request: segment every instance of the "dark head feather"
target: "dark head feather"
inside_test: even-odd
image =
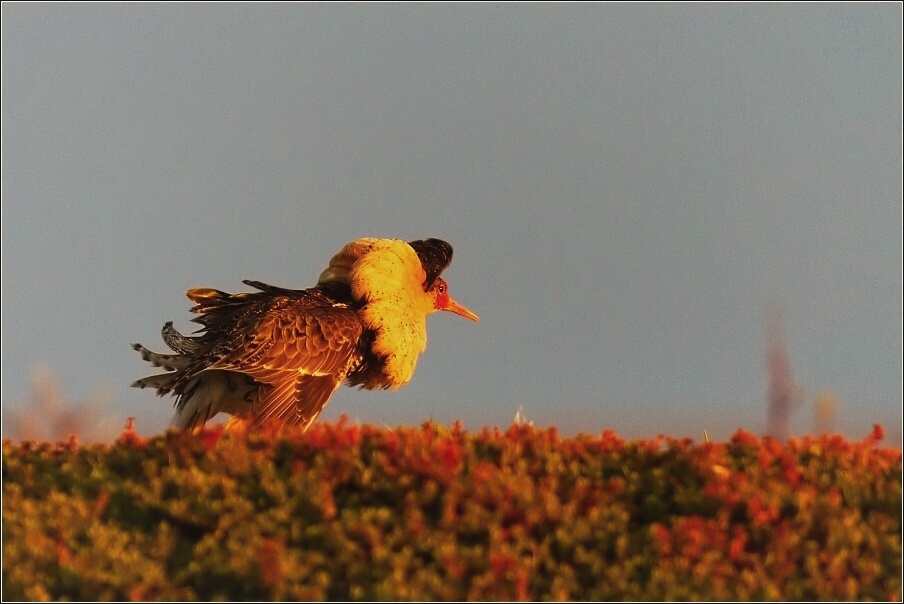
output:
[[[430,288],[442,272],[448,267],[451,262],[453,252],[452,247],[448,242],[433,238],[414,241],[408,243],[416,252],[426,273],[425,291]]]

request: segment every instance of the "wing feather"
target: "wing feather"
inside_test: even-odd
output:
[[[274,299],[269,309],[256,317],[253,325],[234,331],[242,337],[222,347],[225,352],[209,369],[220,369],[244,373],[263,385],[259,390],[254,407],[255,424],[274,418],[286,423],[307,425],[317,416],[337,388],[359,360],[358,342],[363,330],[356,313],[343,304],[312,303],[309,299],[281,297]]]
[[[337,387],[362,361],[362,334],[364,330],[348,283],[338,281],[320,284],[308,290],[287,289],[255,281],[245,281],[259,291],[233,294],[210,288],[192,288],[185,293],[196,305],[191,309],[197,316],[191,320],[203,326],[194,336],[184,336],[169,323],[164,325],[161,336],[177,354],[157,354],[136,343],[133,347],[152,365],[164,368],[168,372],[137,380],[134,387],[155,387],[159,395],[173,393],[176,397],[176,424],[185,427],[201,426],[212,416],[222,411],[232,414],[253,414],[257,423],[275,417],[287,423],[308,425],[326,404]]]
[[[294,380],[288,379],[281,384],[261,389],[261,397],[256,406],[254,424],[259,425],[270,420],[277,420],[282,424],[299,425],[305,428],[312,423],[324,407],[341,382],[331,375],[318,376],[301,374]]]

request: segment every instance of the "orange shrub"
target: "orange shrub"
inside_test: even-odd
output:
[[[173,433],[145,440],[129,428],[113,446],[3,442],[3,597],[10,599],[156,600],[271,599],[314,600],[646,600],[712,599],[716,600],[901,599],[901,451],[879,448],[880,430],[856,444],[837,436],[795,439],[786,444],[740,431],[727,443],[701,443],[669,438],[625,442],[612,432],[564,439],[554,431],[524,426],[467,433],[457,424],[450,429],[435,425],[392,429],[318,422],[306,433],[264,431],[246,434],[215,429],[196,436]]]

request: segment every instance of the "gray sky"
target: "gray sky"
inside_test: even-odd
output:
[[[171,402],[127,386],[149,369],[128,346],[135,341],[163,350],[158,330],[166,319],[189,331],[187,288],[204,285],[238,292],[244,277],[290,287],[309,287],[342,244],[362,236],[447,239],[456,249],[447,276],[454,296],[482,316],[479,325],[446,314],[429,319],[430,344],[409,387],[391,394],[341,389],[323,415],[391,425],[461,419],[468,429],[508,424],[520,404],[537,425],[558,424],[564,433],[612,428],[624,436],[679,435],[726,437],[739,425],[759,433],[765,426],[767,317],[772,303],[783,308],[788,349],[806,398],[792,425],[797,434],[812,430],[812,400],[824,390],[839,396],[837,428],[859,439],[878,421],[900,440],[902,399],[902,15],[899,3],[852,5],[438,5],[2,4],[2,398],[5,413],[29,396],[33,368],[49,366],[69,399],[82,400],[102,386],[111,390],[113,419],[135,416],[142,434],[163,430],[172,414]]]

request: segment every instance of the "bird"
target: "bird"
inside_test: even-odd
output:
[[[427,347],[426,317],[437,311],[447,311],[476,322],[480,317],[450,297],[448,283],[439,276],[452,262],[452,245],[436,238],[412,241],[366,237],[351,241],[332,257],[315,286],[307,289],[289,289],[246,279],[242,282],[257,292],[230,293],[210,288],[190,288],[185,294],[195,305],[190,310],[198,316],[190,320],[202,326],[190,337],[174,329],[172,321],[165,323],[160,334],[173,354],[158,354],[137,343],[132,345],[144,360],[167,371],[136,380],[132,387],[156,389],[157,396],[175,395],[173,428],[196,432],[221,411],[256,428],[267,422],[309,428],[342,383],[368,390],[401,388],[412,379],[419,356]]]

